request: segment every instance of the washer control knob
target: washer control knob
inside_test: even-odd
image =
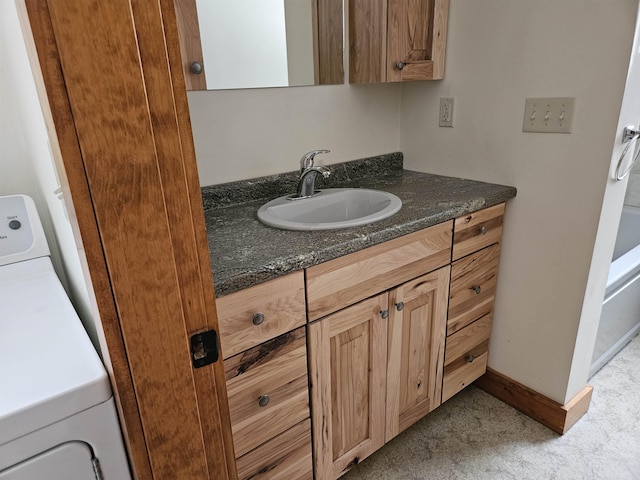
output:
[[[17,230],[21,228],[21,222],[17,220],[11,220],[9,223],[9,228],[13,230]]]

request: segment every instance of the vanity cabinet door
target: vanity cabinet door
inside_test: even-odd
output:
[[[449,285],[450,267],[447,266],[404,284],[390,292],[390,319],[388,327],[388,350],[386,412],[386,441],[390,440],[440,405],[441,395],[447,315],[447,301]]]
[[[387,342],[387,321],[380,312],[387,311],[388,293],[370,298],[329,316],[308,326],[308,346],[309,350],[315,474],[316,480],[332,480],[340,476],[384,444],[385,430],[385,405]]]

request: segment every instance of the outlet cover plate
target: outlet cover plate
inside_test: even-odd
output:
[[[525,102],[525,107],[523,123],[523,132],[554,133],[572,133],[575,102],[575,97],[557,97],[555,98],[527,98]]]
[[[439,127],[453,127],[454,109],[454,97],[444,97],[440,98],[439,121]]]

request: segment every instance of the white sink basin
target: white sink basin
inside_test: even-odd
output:
[[[337,229],[358,226],[382,220],[396,213],[402,206],[401,200],[395,195],[383,191],[367,189],[354,189],[340,188],[320,190],[320,194],[310,198],[294,200],[290,200],[285,196],[277,198],[263,205],[258,211],[258,219],[264,224],[282,229],[307,231]]]

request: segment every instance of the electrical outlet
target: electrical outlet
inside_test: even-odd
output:
[[[560,98],[527,98],[525,102],[525,107],[523,123],[523,132],[556,133],[571,133],[574,113],[575,98],[571,97],[562,97]]]
[[[454,97],[444,97],[440,99],[439,122],[439,127],[453,127],[454,109]]]

